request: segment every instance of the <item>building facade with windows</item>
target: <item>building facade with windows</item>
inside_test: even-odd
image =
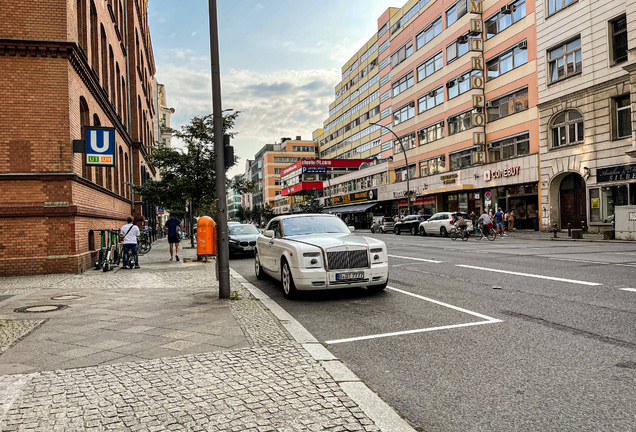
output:
[[[167,96],[165,86],[164,84],[157,84],[158,100],[158,120],[159,130],[157,136],[160,144],[171,148],[172,131],[171,126],[171,115],[175,113],[175,109],[168,106],[167,101]]]
[[[0,146],[0,227],[12,235],[3,238],[0,254],[0,276],[85,271],[95,263],[100,236],[91,235],[91,230],[120,228],[131,214],[140,225],[144,218],[154,220],[156,208],[133,193],[127,182],[138,184],[157,175],[145,162],[155,138],[153,91],[154,61],[149,30],[146,0],[82,0],[62,2],[52,8],[50,2],[10,0],[3,5],[11,17],[0,20],[0,94],[4,103],[0,110],[2,139]],[[111,127],[115,130],[115,167],[87,166],[85,155],[75,151],[73,140],[84,140],[86,126]]]
[[[407,209],[409,194],[422,212],[454,211],[477,212],[497,207],[516,210],[519,227],[532,228],[538,224],[539,190],[539,153],[535,2],[516,1],[436,0],[411,0],[401,8],[389,8],[378,20],[378,32],[342,69],[342,82],[336,86],[335,98],[319,140],[321,157],[350,158],[393,158],[396,181],[377,190],[381,198],[386,194],[393,199],[392,215]],[[406,192],[408,177],[411,194]]]
[[[604,0],[592,2],[588,0],[550,0],[537,3],[538,75],[540,126],[542,213],[544,229],[550,229],[554,223],[561,230],[568,226],[579,229],[584,222],[593,232],[611,228],[615,206],[636,204],[636,145],[634,112],[636,105],[636,0]]]

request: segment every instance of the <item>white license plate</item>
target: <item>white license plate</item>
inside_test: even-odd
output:
[[[254,250],[254,246],[246,246],[248,247],[244,247],[243,250],[244,251],[249,251]]]
[[[364,272],[352,272],[348,273],[342,273],[336,274],[336,280],[348,280],[363,279],[364,277]]]

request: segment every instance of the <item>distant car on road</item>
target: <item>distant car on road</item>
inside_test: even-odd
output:
[[[394,222],[393,218],[389,217],[374,217],[374,221],[370,231],[373,233],[385,233],[390,231],[393,232],[395,222]]]
[[[462,216],[467,225],[467,229],[469,233],[473,231],[473,224],[468,214],[456,212],[441,212],[435,214],[426,221],[419,224],[419,233],[421,236],[432,235],[439,235],[443,237],[447,237],[455,223],[458,216]]]
[[[419,227],[420,223],[426,221],[431,215],[409,215],[402,220],[394,224],[394,234],[399,235],[403,232],[408,232],[414,236],[418,234]]]
[[[284,297],[293,299],[299,291],[312,290],[324,290],[342,288],[365,287],[371,291],[380,291],[386,288],[388,281],[388,257],[385,243],[374,238],[352,235],[353,227],[348,228],[338,216],[320,214],[305,214],[274,217],[269,223],[263,235],[257,239],[255,258],[255,271],[257,279],[261,279],[268,275],[282,282]]]
[[[254,254],[257,239],[260,235],[259,231],[255,226],[248,224],[241,224],[233,223],[228,227],[229,231],[229,252],[232,254]]]

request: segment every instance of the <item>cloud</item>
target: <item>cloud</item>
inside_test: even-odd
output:
[[[255,8],[256,11],[259,11],[265,8],[264,7],[263,5],[259,3],[259,4],[256,5]]]
[[[345,38],[334,45],[323,40],[319,41],[313,45],[298,44],[292,41],[287,41],[281,44],[290,52],[295,53],[317,55],[325,57],[333,61],[337,64],[343,64],[352,58],[355,52],[351,47],[362,47],[368,40],[368,38],[362,39],[357,39]]]
[[[196,31],[191,33],[191,37],[193,37],[199,32]]]
[[[339,80],[340,74],[338,70],[281,70],[270,72],[260,72],[242,69],[234,69],[222,76],[222,87],[223,107],[241,111],[235,129],[238,135],[233,141],[235,152],[240,158],[239,164],[230,171],[231,175],[242,173],[246,159],[252,159],[257,151],[265,144],[277,141],[282,137],[294,137],[299,135],[306,139],[311,139],[311,133],[316,129],[321,127],[328,114],[328,106],[334,99],[333,89]],[[171,54],[176,61],[165,63],[158,69],[157,76],[158,81],[166,86],[168,105],[175,108],[176,112],[172,117],[172,125],[175,129],[187,123],[193,116],[211,113],[211,87],[209,69],[192,67],[201,61],[189,50],[174,50]]]

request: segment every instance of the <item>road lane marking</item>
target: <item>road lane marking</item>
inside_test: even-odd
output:
[[[386,255],[389,257],[402,259],[406,259],[419,261],[433,263],[442,263],[442,261],[431,260],[419,258],[409,257],[400,256],[392,255]]]
[[[636,292],[636,288],[620,288],[620,290],[635,292]]]
[[[420,333],[457,328],[504,322],[502,320],[498,319],[465,309],[419,295],[393,287],[387,287],[387,289],[402,293],[408,295],[449,308],[465,313],[485,319],[486,321],[473,322],[469,323],[442,326],[420,329],[409,330],[371,335],[326,341],[324,342],[328,345],[349,342],[404,335]]]
[[[556,258],[548,258],[552,260],[568,261],[572,262],[589,263],[599,264],[606,265],[610,265],[611,263],[604,262],[600,262],[581,260],[574,259]]]
[[[501,273],[520,276],[551,280],[570,283],[585,285],[590,286],[601,286],[602,284],[598,283],[583,281],[561,278],[539,275],[530,274],[503,270],[488,268],[466,265],[457,265],[455,266],[460,267],[478,270]]]

